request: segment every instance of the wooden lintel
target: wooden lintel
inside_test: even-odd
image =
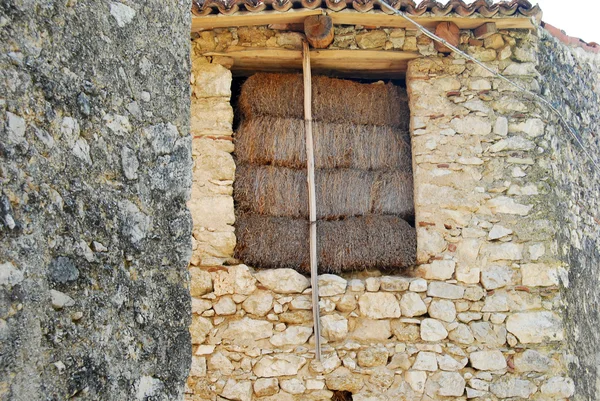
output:
[[[405,28],[414,29],[413,25],[398,15],[390,15],[378,10],[363,13],[352,9],[346,9],[338,12],[319,8],[314,10],[304,9],[297,10],[291,9],[285,12],[272,11],[252,12],[238,12],[232,15],[222,15],[192,16],[192,32],[217,28],[279,24],[293,24],[302,23],[306,17],[313,15],[320,15],[324,13],[331,16],[334,25],[356,25],[393,28]],[[451,22],[455,24],[461,29],[475,29],[486,23],[495,23],[498,29],[536,29],[531,19],[527,17],[504,17],[490,18],[445,16],[447,17],[411,17],[418,23],[433,31],[439,22]]]
[[[311,50],[310,54],[312,70],[318,74],[324,74],[354,78],[385,78],[392,79],[404,77],[409,61],[420,57],[420,53],[412,52],[373,50]],[[234,75],[241,76],[251,74],[257,71],[274,72],[298,72],[302,70],[302,51],[273,48],[252,48],[223,52],[205,52],[203,56],[218,57],[226,57],[233,60],[233,65],[231,69]]]
[[[487,22],[478,27],[474,29],[474,35],[476,39],[484,39],[492,35],[497,32],[497,27],[495,23],[491,22]]]
[[[305,18],[314,15],[322,15],[321,9],[311,10],[297,10],[291,9],[285,12],[274,11],[252,12],[238,12],[232,15],[222,15],[222,14],[202,16],[192,16],[192,22],[191,31],[196,32],[204,30],[209,30],[217,28],[221,28],[245,26],[255,26],[275,24],[303,24]]]

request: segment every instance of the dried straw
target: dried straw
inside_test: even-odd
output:
[[[338,221],[319,221],[317,227],[319,272],[340,272],[378,268],[384,270],[410,267],[416,261],[416,230],[403,220],[394,216],[366,216],[353,217]],[[248,264],[258,268],[292,268],[304,272],[309,272],[309,261],[308,238],[309,227],[307,220],[251,215],[239,215],[236,224],[237,245],[235,251],[236,257]]]
[[[406,93],[404,89],[388,83],[363,84],[352,81],[330,78],[316,75],[312,80],[313,102],[312,112],[314,121],[341,122],[359,124],[386,125],[400,127],[407,129],[409,120]],[[239,107],[246,118],[253,118],[264,115],[287,118],[303,118],[303,79],[301,74],[279,74],[259,73],[249,77],[243,85],[239,99]]]
[[[407,132],[395,128],[384,126],[326,123],[313,123],[313,132],[315,147],[315,168],[353,168],[365,170],[382,169],[398,169],[407,172],[411,171],[411,157],[410,140]],[[287,167],[302,169],[306,168],[306,160],[304,126],[303,120],[297,119],[265,117],[259,117],[244,120],[235,134],[236,156],[238,162]]]
[[[397,215],[409,221],[414,217],[412,174],[395,170],[371,171],[347,169],[316,170],[317,219],[335,219],[341,217],[375,214],[390,214]],[[234,196],[238,209],[243,212],[281,217],[295,217],[308,218],[307,180],[305,171],[280,167],[241,164],[237,166],[234,184]]]

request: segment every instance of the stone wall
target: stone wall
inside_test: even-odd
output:
[[[600,276],[597,269],[600,264],[600,190],[600,173],[590,162],[580,147],[567,131],[560,125],[556,117],[546,112],[543,117],[548,120],[547,139],[554,156],[552,171],[556,183],[552,193],[556,196],[554,211],[557,217],[557,252],[569,267],[568,278],[563,281],[565,306],[563,310],[570,354],[570,370],[576,386],[575,400],[596,400],[600,391],[600,334],[597,329],[600,322]],[[543,95],[564,114],[570,124],[574,127],[582,145],[599,165],[600,143],[598,137],[600,129],[600,56],[577,49],[569,48],[542,30],[540,45],[540,63],[537,69],[542,76],[540,81]]]
[[[191,143],[189,135],[189,2],[153,0],[143,2],[77,1],[7,1],[0,2],[0,399],[5,400],[174,400],[181,399],[190,364],[190,299],[188,290],[191,220],[185,205],[191,183]]]
[[[320,305],[324,342],[322,363],[315,362],[312,333],[311,292],[307,278],[289,269],[257,271],[231,259],[234,246],[232,184],[235,170],[231,141],[230,72],[202,57],[206,37],[229,36],[231,29],[201,34],[194,44],[193,90],[192,125],[195,152],[194,191],[191,202],[196,246],[191,268],[193,362],[187,389],[188,400],[329,400],[339,391],[351,392],[353,400],[535,399],[540,400],[565,400],[573,393],[573,381],[566,376],[559,278],[566,274],[554,242],[557,219],[553,206],[553,178],[549,168],[553,161],[542,110],[532,101],[472,63],[456,57],[424,57],[410,63],[406,81],[410,99],[419,265],[415,277],[385,276],[377,272],[341,276],[320,275]],[[468,32],[462,33],[462,48],[534,91],[539,91],[537,64],[537,37],[528,32],[502,32],[481,43]]]

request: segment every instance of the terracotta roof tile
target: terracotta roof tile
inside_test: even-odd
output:
[[[334,11],[340,11],[346,8],[350,8],[362,12],[367,12],[373,10],[381,10],[379,3],[375,0],[193,0],[192,11],[195,15],[222,14],[230,15],[240,11],[258,12],[265,10],[287,11],[291,9],[311,9],[322,8]],[[390,5],[396,9],[403,11],[412,16],[422,16],[426,15],[439,17],[453,14],[464,17],[478,15],[483,17],[506,16],[540,16],[540,9],[537,5],[533,6],[528,0],[518,0],[504,1],[494,4],[489,0],[478,0],[469,5],[462,0],[451,0],[444,4],[431,0],[425,0],[418,4],[411,0],[388,0]],[[383,12],[390,13],[385,8]]]

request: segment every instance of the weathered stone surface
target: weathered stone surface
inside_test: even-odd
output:
[[[345,292],[348,281],[336,275],[330,274],[323,274],[318,277],[319,295],[322,296],[331,296],[343,294]]]
[[[280,333],[274,334],[270,339],[271,344],[275,346],[300,345],[306,343],[308,339],[312,334],[313,330],[311,327],[297,326],[290,326],[284,331]]]
[[[461,323],[453,330],[449,332],[448,336],[450,340],[457,343],[462,344],[468,345],[473,343],[475,339],[470,329],[467,325]]]
[[[444,339],[448,336],[448,332],[440,321],[433,319],[425,319],[421,322],[420,331],[421,339],[425,341],[439,341]]]
[[[237,381],[233,379],[228,379],[223,390],[220,394],[225,398],[230,400],[241,401],[251,401],[252,397],[252,383],[249,381]]]
[[[210,331],[213,327],[212,323],[207,318],[196,316],[192,316],[192,323],[189,329],[190,333],[192,337],[192,343],[196,344],[200,344],[204,342],[206,336]]]
[[[550,358],[534,350],[525,350],[524,352],[516,354],[513,359],[513,363],[516,371],[519,372],[538,372],[542,373],[547,371],[552,368],[552,362]]]
[[[397,320],[393,320],[391,324],[391,328],[393,333],[396,337],[398,341],[405,342],[413,342],[420,337],[419,331],[419,327],[415,324],[402,323],[401,321]]]
[[[357,361],[360,367],[368,367],[383,366],[387,364],[388,358],[388,353],[386,348],[381,346],[377,347],[370,347],[366,349],[359,351],[357,355]]]
[[[431,396],[440,395],[438,396],[453,397],[458,397],[464,394],[466,382],[459,372],[446,372],[442,371],[434,374],[428,379],[426,386],[426,393]]]
[[[456,318],[456,307],[452,301],[441,299],[443,300],[433,300],[430,304],[428,310],[430,317],[441,320],[447,322],[453,322]]]
[[[491,265],[486,267],[482,270],[481,277],[481,282],[487,290],[492,290],[503,287],[509,285],[512,281],[513,276],[513,272],[511,268],[507,266],[499,266]]]
[[[423,315],[423,314],[427,313],[427,308],[425,304],[419,295],[411,292],[406,292],[402,297],[400,303],[401,312],[402,316],[410,317]]]
[[[279,390],[279,384],[277,378],[258,378],[253,384],[254,393],[259,397],[263,397],[272,395],[276,394]]]
[[[379,319],[400,317],[401,313],[399,304],[395,296],[389,293],[372,293],[368,292],[360,296],[358,302],[361,314],[372,319]]]
[[[559,284],[558,275],[558,267],[550,265],[537,263],[529,263],[521,265],[522,284],[528,286],[551,286]]]
[[[446,280],[452,278],[456,266],[456,262],[449,260],[434,260],[431,264],[421,265],[419,269],[422,273],[424,278],[430,280]]]
[[[321,317],[322,331],[323,336],[330,341],[342,341],[347,337],[348,333],[348,321],[345,317],[335,314],[337,315],[327,315]]]
[[[23,272],[19,270],[10,262],[5,262],[7,263],[0,264],[0,285],[13,286],[18,284],[22,282],[24,278]],[[70,273],[67,277],[74,277]]]
[[[235,314],[236,310],[236,305],[232,298],[227,296],[220,298],[218,302],[213,305],[214,312],[218,315],[231,315]]]
[[[268,312],[272,309],[274,299],[271,293],[267,291],[257,291],[250,295],[242,304],[242,308],[248,313],[259,317],[266,316]]]
[[[55,290],[50,290],[50,294],[51,302],[53,308],[59,310],[65,307],[75,306],[75,300],[66,294],[62,292]]]
[[[497,350],[492,351],[484,351],[472,352],[469,356],[470,361],[473,368],[480,370],[501,370],[507,368],[506,360],[501,352]]]
[[[573,380],[567,377],[562,377],[559,376],[550,378],[547,382],[542,385],[540,389],[542,394],[546,397],[551,397],[557,399],[562,399],[570,397],[574,394],[575,390],[574,384]]]
[[[376,320],[365,318],[360,318],[356,320],[355,327],[351,334],[352,337],[360,341],[383,341],[388,339],[392,334],[389,320]]]
[[[428,287],[427,294],[429,296],[447,299],[458,299],[462,298],[465,292],[464,288],[459,286],[442,282],[435,281],[430,283]]]
[[[271,337],[273,333],[273,324],[267,321],[258,320],[245,317],[240,320],[230,322],[227,328],[222,334],[222,338],[237,342],[253,341]]]
[[[364,384],[364,379],[360,376],[354,375],[350,370],[344,367],[340,367],[325,377],[326,384],[328,389],[333,390],[344,391],[348,391],[352,393],[356,393],[362,388]]]
[[[506,342],[506,329],[502,326],[497,325],[493,325],[489,322],[472,322],[468,325],[472,331],[474,336],[477,341],[483,344],[486,344],[490,346],[497,347],[504,345]]]
[[[206,294],[213,291],[213,286],[211,274],[198,268],[190,268],[190,292],[191,296],[198,297]]]
[[[309,280],[304,276],[292,269],[273,269],[271,270],[264,270],[255,274],[255,278],[263,285],[269,289],[277,293],[287,294],[300,293],[310,286]]]
[[[404,377],[406,381],[409,385],[412,390],[418,393],[423,393],[425,389],[425,385],[427,378],[427,373],[424,371],[414,371],[410,370],[405,372]]]
[[[415,362],[411,368],[415,370],[428,371],[435,371],[438,369],[438,365],[437,361],[436,354],[432,352],[420,351],[417,356]]]
[[[561,319],[556,313],[547,311],[540,311],[542,312],[516,313],[509,316],[506,322],[506,327],[509,332],[513,334],[523,343],[539,343],[549,341],[559,341],[563,339],[563,333]]]
[[[465,367],[468,362],[468,358],[464,357],[457,360],[449,355],[439,355],[438,353],[437,357],[438,365],[441,370],[448,371],[457,371]]]
[[[300,368],[306,363],[306,359],[301,357],[289,354],[275,354],[271,356],[264,356],[254,365],[253,370],[254,374],[259,377],[267,377],[290,376],[297,374]]]
[[[293,394],[301,394],[305,392],[306,388],[306,387],[303,381],[299,379],[295,378],[291,379],[285,380],[281,380],[280,385],[281,389],[288,393]]]
[[[508,376],[503,376],[490,384],[490,390],[493,394],[500,398],[518,397],[526,399],[537,390],[537,387],[530,381]]]

